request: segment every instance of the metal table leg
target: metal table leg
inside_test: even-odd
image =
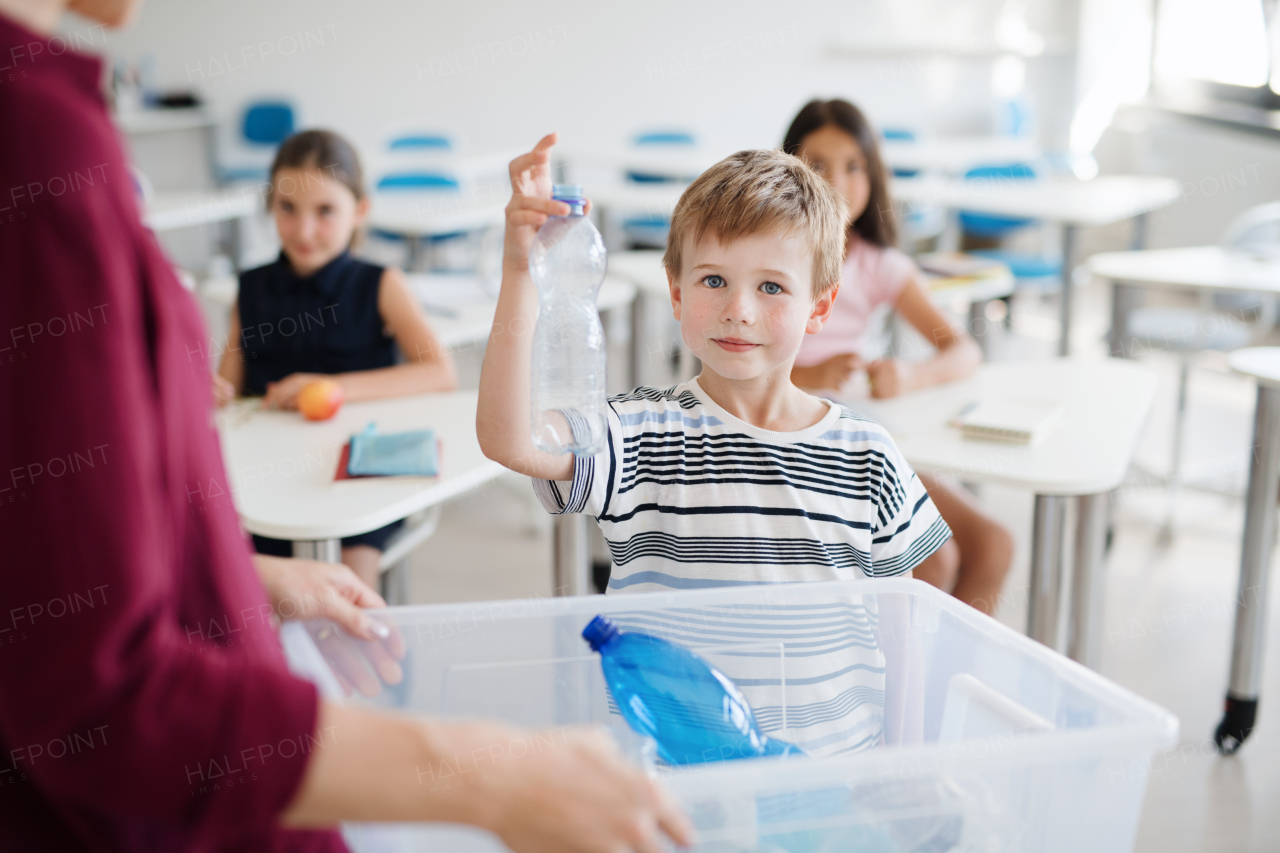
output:
[[[1128,332],[1128,319],[1133,310],[1138,307],[1142,297],[1142,292],[1139,288],[1117,281],[1112,281],[1111,314],[1111,325],[1109,333],[1109,350],[1112,357],[1133,358],[1133,344]]]
[[[1028,617],[1028,636],[1059,652],[1064,651],[1062,611],[1067,578],[1063,563],[1063,548],[1066,504],[1067,498],[1053,495],[1036,495],[1034,509]]]
[[[559,596],[576,596],[591,594],[591,560],[587,526],[588,517],[580,513],[555,516],[553,535],[553,594]]]
[[[1213,737],[1222,754],[1231,754],[1238,750],[1253,728],[1259,696],[1266,626],[1267,583],[1274,537],[1278,485],[1280,481],[1280,390],[1259,384],[1257,395],[1251,465],[1247,495],[1231,665],[1224,715]]]
[[[325,539],[323,540],[298,540],[292,542],[293,556],[300,559],[309,559],[335,563],[341,562],[341,539]]]
[[[1111,497],[1109,493],[1076,496],[1074,552],[1071,582],[1071,612],[1068,656],[1094,670],[1099,669],[1103,629],[1104,568],[1106,535]]]
[[[1062,252],[1063,265],[1062,269],[1060,319],[1060,339],[1058,349],[1059,356],[1066,356],[1070,354],[1070,338],[1073,303],[1072,299],[1073,287],[1072,271],[1074,266],[1075,246],[1077,238],[1077,227],[1066,223],[1063,227]]]
[[[970,303],[968,310],[968,321],[969,333],[978,343],[982,352],[984,362],[990,359],[990,347],[991,343],[990,324],[986,317],[985,310],[991,300],[978,300]]]

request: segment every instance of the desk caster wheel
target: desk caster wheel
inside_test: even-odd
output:
[[[1238,699],[1228,696],[1225,702],[1225,714],[1215,732],[1214,740],[1220,752],[1224,755],[1229,756],[1237,752],[1251,732],[1256,721],[1257,700]]]

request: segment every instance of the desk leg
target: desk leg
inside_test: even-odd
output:
[[[628,380],[630,389],[643,385],[643,369],[649,343],[648,338],[648,324],[647,319],[648,307],[647,296],[637,288],[636,296],[631,305],[630,375]]]
[[[1280,390],[1259,385],[1257,395],[1251,465],[1247,495],[1231,665],[1224,716],[1215,733],[1215,741],[1222,753],[1230,755],[1238,750],[1253,728],[1259,695],[1266,627],[1267,584],[1274,537],[1278,486],[1280,482]]]
[[[1075,246],[1077,238],[1077,227],[1067,223],[1063,228],[1062,251],[1063,267],[1062,265],[1060,335],[1058,351],[1059,356],[1068,356],[1070,352],[1070,338],[1073,302],[1072,298],[1073,288],[1073,278],[1072,274],[1075,258]]]
[[[1132,221],[1132,225],[1130,249],[1134,251],[1142,250],[1146,248],[1149,213],[1145,212],[1133,217]]]
[[[1105,541],[1109,517],[1110,492],[1078,496],[1075,500],[1075,541],[1071,582],[1071,614],[1068,654],[1071,658],[1096,671],[1100,665],[1103,619]]]
[[[591,594],[591,565],[587,526],[588,517],[580,513],[555,516],[553,534],[553,594],[559,596],[577,596]]]
[[[407,244],[407,249],[406,272],[412,273],[417,272],[424,253],[423,248],[423,238],[417,234],[412,234],[406,236]]]
[[[982,352],[984,362],[991,359],[990,349],[991,343],[990,324],[986,317],[985,310],[990,300],[971,301],[968,310],[968,319],[969,333],[978,343]]]
[[[1126,358],[1133,358],[1133,343],[1127,332],[1129,314],[1137,307],[1142,295],[1139,288],[1114,280],[1112,282],[1111,327],[1109,333],[1109,349],[1111,357]]]
[[[341,539],[326,539],[324,540],[301,540],[293,541],[292,545],[294,558],[317,560],[325,562],[337,563],[341,562]]]
[[[1053,495],[1036,495],[1034,506],[1027,635],[1057,651],[1063,651],[1062,633],[1063,621],[1061,617],[1066,579],[1063,563],[1063,550],[1066,504],[1067,498]]]

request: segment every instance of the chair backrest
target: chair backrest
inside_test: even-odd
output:
[[[447,136],[441,133],[422,131],[424,132],[410,132],[394,136],[388,141],[387,146],[388,151],[399,153],[450,153],[454,150],[452,140]]]
[[[242,123],[242,135],[245,141],[255,144],[277,146],[294,133],[295,124],[295,111],[289,103],[281,101],[262,101],[250,104],[245,110]]]
[[[379,191],[457,191],[460,186],[458,180],[451,176],[440,172],[420,171],[404,171],[400,172],[390,172],[384,175],[378,180],[375,188]]]
[[[997,164],[985,165],[972,168],[965,173],[965,178],[969,180],[990,179],[1025,180],[1032,180],[1036,178],[1036,173],[1031,165],[1024,163]]]
[[[1234,220],[1224,233],[1220,241],[1220,245],[1243,249],[1262,254],[1280,255],[1280,202],[1272,202],[1253,207]]]
[[[1034,220],[1023,218],[1008,217],[968,211],[960,211],[958,218],[963,231],[974,236],[999,239],[1011,232],[1032,224]],[[1009,163],[985,165],[972,168],[965,173],[965,180],[1016,181],[1034,180],[1037,172],[1027,163]]]
[[[696,138],[691,132],[685,131],[666,130],[637,133],[633,140],[633,144],[639,146],[680,146],[691,147],[696,145]]]

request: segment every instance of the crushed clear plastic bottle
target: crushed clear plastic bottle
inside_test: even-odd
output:
[[[532,440],[537,449],[554,454],[593,455],[602,449],[606,432],[606,355],[603,331],[595,301],[606,271],[606,252],[601,235],[584,213],[585,201],[581,185],[554,185],[553,198],[570,204],[571,212],[566,216],[551,216],[539,230],[530,251],[530,272],[538,292],[539,308],[532,349],[531,406]]]

